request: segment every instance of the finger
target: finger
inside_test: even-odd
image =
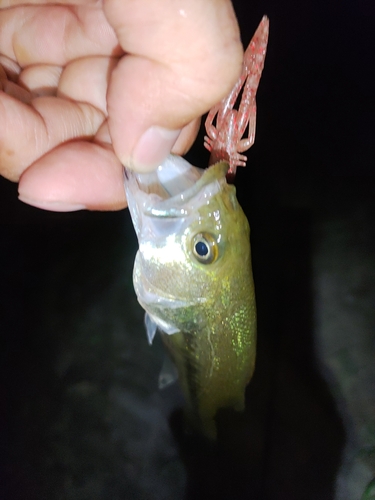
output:
[[[126,202],[123,181],[123,168],[111,149],[102,145],[79,141],[59,146],[34,163],[21,177],[19,184],[19,197],[21,201],[36,207],[53,211],[71,211],[83,209],[98,210],[117,210],[126,207]],[[195,120],[185,128],[175,146],[175,154],[183,154],[188,150],[195,138],[199,125],[199,120]],[[98,132],[97,137],[102,134],[109,138],[105,123]]]
[[[36,207],[53,211],[71,211],[83,209],[100,210],[117,210],[126,207],[126,202],[123,181],[123,167],[114,154],[110,142],[110,138],[106,122],[104,122],[95,137],[95,143],[77,141],[59,146],[29,167],[21,177],[19,184],[19,197],[21,201]]]
[[[123,57],[113,73],[108,92],[109,126],[115,152],[123,163],[133,168],[147,170],[155,167],[169,153],[181,130],[185,125],[205,112],[222,98],[232,87],[240,72],[243,52],[239,37],[238,26],[229,0],[191,0],[185,3],[177,3],[173,0],[160,0],[156,3],[145,0],[130,1],[118,0],[105,0],[104,6],[108,18],[115,30],[122,46],[131,55]]]
[[[32,163],[47,152],[61,143],[77,138],[89,138],[93,137],[101,125],[104,119],[103,113],[92,106],[84,103],[77,103],[53,97],[42,97],[34,99],[31,106],[23,104],[7,94],[0,92],[0,121],[3,125],[0,129],[0,143],[7,146],[0,148],[0,174],[10,180],[17,181],[22,172]]]
[[[19,198],[26,203],[43,209],[55,211],[72,211],[86,208],[93,210],[117,210],[126,207],[126,201],[123,183],[123,168],[111,149],[92,143],[80,141],[61,145],[38,160],[25,171],[19,182]]]
[[[22,71],[17,82],[31,92],[33,96],[58,95],[59,97],[68,98],[75,101],[86,102],[91,104],[106,114],[106,97],[108,82],[111,73],[117,62],[117,58],[107,57],[88,57],[72,61],[64,69],[58,66],[46,65],[35,65],[28,67]]]
[[[87,57],[73,61],[65,68],[61,76],[58,88],[58,96],[64,97],[79,102],[88,102],[107,115],[107,102],[106,98],[108,83],[111,74],[119,59],[112,57]]]
[[[100,5],[90,7],[82,6],[66,7],[61,5],[47,6],[22,6],[12,9],[0,10],[0,40],[1,54],[12,60],[16,61],[22,67],[34,64],[47,64],[63,66],[72,60],[89,55],[114,55],[121,52],[114,32],[107,20]]]
[[[17,82],[30,91],[34,97],[41,96],[52,96],[56,95],[62,70],[61,66],[47,65],[33,65],[22,71]]]
[[[178,155],[182,155],[186,154],[194,142],[198,133],[200,126],[201,118],[197,118],[184,127],[181,132],[178,138],[173,147],[171,152]],[[112,143],[108,127],[107,121],[102,124],[95,137],[96,141],[102,144],[112,145]]]
[[[0,54],[0,64],[9,79],[13,81],[17,81],[21,70],[20,66],[13,60],[7,57]]]

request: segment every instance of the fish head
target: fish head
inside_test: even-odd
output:
[[[129,205],[139,241],[139,249],[135,262],[133,279],[136,293],[140,303],[164,332],[191,331],[202,327],[214,309],[221,317],[221,311],[235,306],[234,294],[239,294],[243,269],[250,266],[249,224],[237,200],[234,187],[227,184],[225,177],[229,167],[226,162],[220,162],[205,170],[195,169],[186,189],[184,184],[179,181],[179,188],[169,188],[172,194],[160,194],[160,182],[151,182],[145,190],[138,173],[128,180],[127,192]],[[159,193],[154,188],[158,185]]]

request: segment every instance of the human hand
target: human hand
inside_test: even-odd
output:
[[[20,199],[29,204],[50,210],[66,211],[83,209],[116,210],[126,206],[123,184],[122,163],[139,171],[154,169],[171,150],[177,154],[184,154],[194,141],[199,125],[199,117],[229,92],[241,70],[242,52],[237,23],[229,0],[159,0],[155,2],[151,0],[63,0],[57,5],[47,4],[47,0],[0,0],[0,175],[19,182]]]

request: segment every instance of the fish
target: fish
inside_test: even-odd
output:
[[[246,91],[246,83],[256,71],[259,84],[259,67],[263,65],[268,32],[268,19],[264,18],[255,35],[256,42],[245,58],[241,84],[236,87],[237,96],[244,85],[243,94],[252,107],[248,109],[233,110],[235,98],[231,95],[231,108],[224,117],[223,102],[214,108],[208,118],[212,126],[213,114],[220,113],[215,126],[207,127],[206,143],[211,149],[212,165],[205,169],[195,167],[181,157],[171,154],[154,172],[140,174],[125,168],[125,186],[129,209],[138,240],[139,246],[134,265],[133,282],[138,301],[146,312],[145,322],[150,344],[158,331],[172,363],[159,379],[160,386],[166,385],[178,377],[185,399],[185,427],[214,441],[217,436],[216,414],[220,408],[232,408],[241,412],[245,405],[245,389],[252,377],[255,368],[256,350],[256,304],[251,262],[250,229],[247,219],[237,199],[235,186],[227,182],[228,174],[233,176],[236,166],[243,164],[243,157],[238,157],[238,146],[243,153],[241,137],[245,130],[242,123],[231,140],[237,140],[237,156],[233,156],[234,147],[229,150],[219,137],[228,138],[215,128],[223,124],[240,123],[243,110],[249,116],[254,113],[254,85]],[[253,128],[256,119],[251,115]],[[264,48],[260,55],[259,44]]]

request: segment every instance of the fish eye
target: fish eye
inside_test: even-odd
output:
[[[192,250],[195,257],[200,263],[208,264],[213,262],[217,259],[218,255],[218,246],[215,238],[211,234],[207,233],[198,233],[193,237],[192,242]]]

